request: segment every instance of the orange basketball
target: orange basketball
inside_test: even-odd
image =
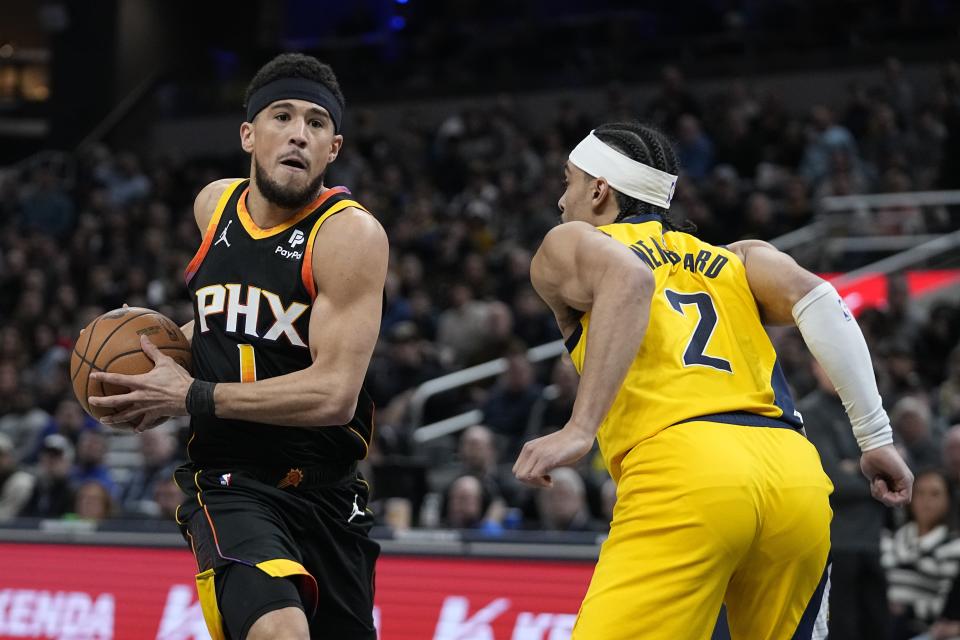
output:
[[[115,412],[112,408],[90,406],[88,399],[92,396],[105,396],[129,393],[128,389],[90,379],[91,370],[132,375],[145,373],[153,369],[154,363],[141,349],[140,336],[145,335],[166,355],[172,358],[181,366],[190,371],[192,362],[190,344],[178,326],[164,315],[150,309],[135,307],[127,307],[108,312],[93,320],[81,333],[77,340],[71,359],[71,377],[75,395],[87,413],[98,420]]]

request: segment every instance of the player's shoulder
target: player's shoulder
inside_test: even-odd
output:
[[[194,212],[196,221],[201,231],[205,230],[215,210],[217,203],[223,194],[228,189],[242,179],[238,178],[226,178],[213,181],[200,190],[194,202]]]
[[[765,241],[754,239],[747,239],[734,242],[726,245],[726,249],[737,256],[745,266],[747,262],[750,252],[763,251],[767,251],[780,252],[775,246]]]
[[[353,254],[357,257],[376,257],[387,254],[389,250],[387,234],[380,222],[370,213],[364,209],[351,206],[332,216],[321,225],[314,240],[317,250],[313,255],[324,256],[339,253]]]
[[[369,241],[386,240],[386,233],[381,223],[368,211],[360,207],[350,206],[332,216],[321,226],[320,233],[327,238],[352,238],[358,242]]]
[[[537,253],[543,255],[572,257],[573,252],[584,239],[608,237],[592,225],[582,221],[569,221],[553,227],[545,236]]]
[[[544,243],[553,242],[569,241],[590,234],[602,233],[594,226],[586,222],[580,221],[571,221],[562,223],[552,228],[545,236]]]

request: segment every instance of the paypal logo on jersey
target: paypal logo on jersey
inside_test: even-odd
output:
[[[300,229],[295,229],[287,241],[290,246],[289,250],[284,247],[282,243],[277,245],[275,252],[275,254],[280,254],[282,257],[292,259],[301,259],[303,256],[303,252],[293,250],[299,245],[305,243],[305,235]]]

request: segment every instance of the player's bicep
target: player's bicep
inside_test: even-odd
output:
[[[315,366],[336,372],[349,387],[359,386],[365,373],[379,333],[388,256],[388,243],[383,229],[369,214],[357,212],[343,212],[325,223],[325,227],[318,236],[314,252],[314,275],[318,294],[313,304],[310,323],[310,347]]]
[[[760,241],[743,241],[729,245],[729,249],[738,255],[744,264],[749,285],[760,310],[764,324],[786,325],[795,323],[792,312],[794,306],[803,296],[823,282],[821,278],[798,265],[792,257],[776,249],[773,245]]]

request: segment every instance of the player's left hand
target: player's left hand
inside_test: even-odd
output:
[[[154,362],[154,368],[145,374],[130,375],[102,372],[91,373],[92,378],[103,383],[115,385],[130,389],[130,393],[100,397],[92,396],[88,399],[91,405],[117,409],[117,413],[101,418],[103,424],[131,423],[136,425],[135,430],[140,432],[158,425],[167,417],[187,415],[186,396],[193,379],[187,371],[163,353],[145,336],[140,337],[142,351]]]
[[[551,487],[553,482],[548,472],[558,467],[571,465],[588,453],[592,447],[595,436],[587,431],[568,423],[564,428],[556,432],[528,442],[523,447],[513,469],[514,474],[518,480],[536,487]]]

